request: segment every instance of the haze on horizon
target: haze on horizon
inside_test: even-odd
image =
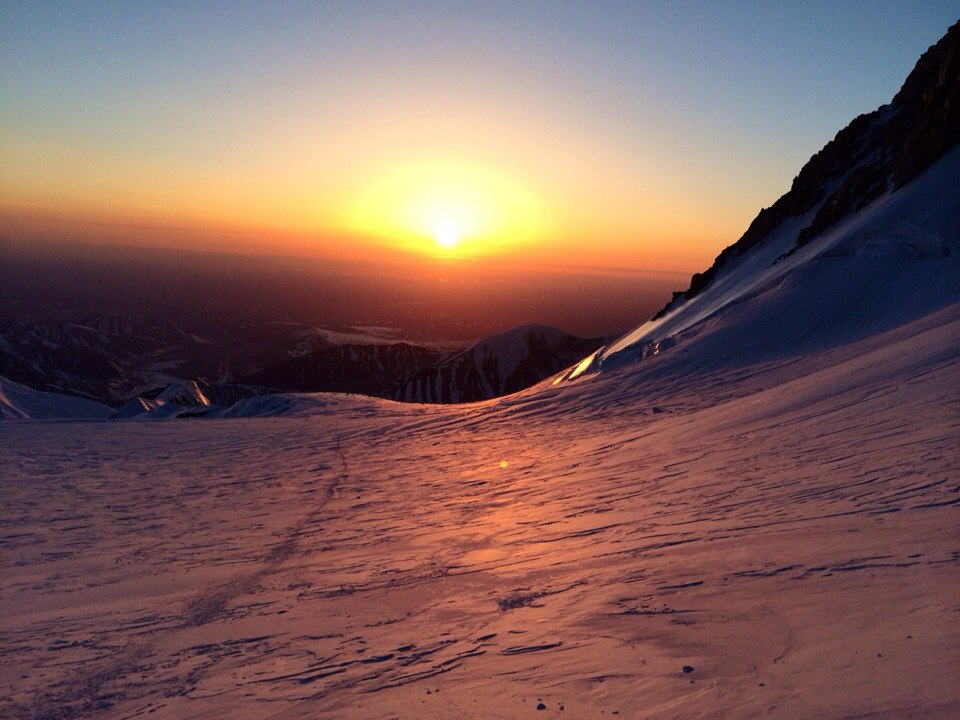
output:
[[[931,1],[920,4],[884,3],[636,5],[555,3],[540,5],[442,3],[206,4],[76,4],[8,2],[0,6],[0,236],[10,239],[104,242],[369,260],[393,257],[490,259],[518,268],[557,266],[694,271],[739,237],[757,212],[786,191],[796,170],[852,117],[888,101],[919,55],[956,19],[956,3]]]

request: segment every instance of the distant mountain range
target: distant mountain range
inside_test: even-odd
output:
[[[444,403],[484,400],[521,389],[559,371],[600,345],[601,339],[582,339],[546,326],[525,326],[481,340],[465,349],[447,344],[418,344],[399,341],[388,328],[343,328],[332,330],[292,325],[272,327],[247,346],[242,345],[253,333],[248,329],[217,333],[210,339],[198,337],[169,320],[135,320],[115,314],[98,314],[62,321],[11,321],[0,323],[0,377],[37,390],[84,397],[119,409],[116,417],[159,416],[209,405],[229,405],[242,398],[265,393],[339,392],[364,394],[415,402]],[[183,391],[188,383],[195,391]]]
[[[386,396],[407,377],[443,359],[447,353],[437,349],[403,342],[371,344],[338,343],[323,341],[319,347],[305,354],[289,358],[240,379],[240,383],[266,388],[279,392],[344,392]]]
[[[167,320],[153,319],[139,321],[113,314],[100,314],[62,321],[31,321],[19,320],[0,322],[0,375],[19,383],[43,390],[71,393],[114,403],[154,383],[167,381],[170,372],[192,354],[203,351],[206,342]]]
[[[295,325],[231,329],[203,339],[167,320],[135,321],[112,314],[49,322],[19,320],[0,323],[0,374],[14,383],[6,385],[8,416],[29,416],[28,406],[49,407],[50,397],[29,398],[29,390],[56,391],[102,401],[127,416],[203,413],[213,405],[227,406],[243,398],[263,393],[354,392],[413,402],[442,403],[477,401],[515,392],[560,372],[568,382],[649,358],[649,372],[669,377],[716,371],[743,363],[762,363],[841,346],[942,310],[960,298],[960,180],[960,23],[922,56],[891,103],[853,120],[801,169],[788,192],[760,213],[738,241],[724,250],[652,319],[608,345],[543,326],[522,326],[461,348],[414,344],[351,327],[338,332]]]
[[[579,338],[552,327],[536,325],[518,327],[482,340],[447,359],[430,365],[408,376],[389,396],[395,399],[409,402],[444,403],[471,402],[513,393],[532,385],[576,362],[600,347],[602,338]]]

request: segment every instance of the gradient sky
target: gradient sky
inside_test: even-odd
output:
[[[0,231],[3,235],[171,244],[364,258],[405,251],[425,257],[444,253],[433,237],[449,230],[461,241],[450,255],[576,266],[698,270],[741,234],[759,209],[783,194],[802,164],[852,118],[890,100],[917,59],[958,18],[958,2],[796,2],[647,3],[201,2],[7,2],[0,3]]]

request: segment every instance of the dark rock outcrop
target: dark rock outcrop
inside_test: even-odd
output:
[[[654,318],[658,318],[681,303],[698,295],[730,260],[745,253],[763,242],[788,219],[800,217],[815,210],[812,221],[799,231],[794,249],[802,246],[849,214],[861,209],[888,191],[896,191],[932,164],[960,141],[960,25],[960,21],[950,28],[942,39],[923,54],[890,104],[856,118],[807,162],[795,179],[789,191],[768,208],[763,209],[736,243],[724,249],[706,272],[693,274],[688,290],[674,294],[673,298]]]
[[[438,361],[443,356],[440,352],[431,348],[401,342],[385,344],[328,344],[304,355],[290,358],[240,379],[238,383],[281,392],[343,392],[385,396],[404,378]]]
[[[567,367],[593,352],[602,344],[602,338],[580,338],[551,327],[531,325],[516,328],[490,337],[478,342],[447,360],[414,374],[399,385],[392,394],[393,399],[412,402],[441,403],[473,402],[516,392],[532,385]]]
[[[152,366],[167,363],[173,358],[203,347],[205,342],[168,320],[156,319],[134,320],[127,317],[109,314],[96,314],[69,321],[44,321],[12,320],[0,322],[0,373],[15,381],[38,389],[80,395],[115,403],[121,402],[145,382]]]

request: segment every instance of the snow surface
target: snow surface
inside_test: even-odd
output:
[[[549,344],[557,344],[568,335],[563,330],[545,325],[531,324],[515,327],[503,332],[492,335],[476,343],[463,352],[473,354],[475,363],[480,368],[486,362],[495,361],[502,376],[506,377],[513,373],[524,358],[527,351],[527,339],[531,336],[537,336]]]
[[[0,504],[4,508],[0,563],[0,715],[13,717],[292,718],[610,718],[960,718],[958,591],[960,584],[960,298],[957,290],[957,151],[918,180],[777,263],[792,245],[786,235],[764,250],[763,262],[742,258],[714,288],[600,354],[600,371],[468,407],[411,405],[354,396],[300,395],[251,397],[209,419],[145,423],[7,423],[0,427]]]
[[[524,717],[540,702],[567,717],[760,717],[949,717],[960,711],[960,650],[955,631],[960,457],[958,305],[893,330],[806,358],[733,369],[670,384],[630,371],[465,407],[410,405],[346,396],[291,396],[284,417],[159,423],[7,423],[0,449],[4,520],[0,683],[5,688],[4,715],[40,716],[56,707],[66,717],[290,717]],[[252,398],[234,406],[262,414],[267,398]]]
[[[113,414],[113,409],[96,401],[58,393],[39,391],[0,377],[0,420],[23,419],[101,419]]]
[[[572,369],[567,377],[571,380],[591,371],[616,368],[678,345],[689,344],[692,356],[700,346],[709,357],[688,358],[686,364],[744,363],[821,350],[868,336],[919,317],[960,300],[960,162],[959,146],[902,190],[887,195],[827,231],[792,254],[798,231],[810,221],[806,216],[786,222],[761,245],[728,263],[706,289],[660,318],[645,323],[598,354],[592,363]],[[704,344],[693,341],[700,334],[705,338]]]

